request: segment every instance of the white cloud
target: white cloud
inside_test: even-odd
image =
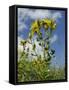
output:
[[[52,35],[54,36],[50,38],[50,42],[51,44],[57,41],[58,40],[58,36],[55,34],[56,35]]]
[[[23,39],[20,37],[18,37],[18,51],[21,51],[19,52],[23,51],[23,47],[20,45],[20,41]]]
[[[50,18],[51,15],[50,11],[46,10],[33,10],[35,11],[30,11],[29,13],[29,17],[32,19],[39,19],[46,18]]]
[[[30,17],[32,19],[38,19],[47,18],[51,18],[56,19],[61,18],[61,13],[56,11],[57,12],[52,13],[52,11],[50,10],[45,10],[39,9],[41,10],[37,9],[38,10],[34,9],[30,9],[20,8],[18,10],[18,15],[21,19],[24,18],[24,19],[28,17]],[[21,16],[22,16],[22,17],[21,18]]]
[[[37,19],[48,18],[52,18],[57,21],[57,19],[62,17],[61,13],[58,11],[57,13],[57,11],[53,13],[51,10],[47,10],[37,9],[29,9],[25,8],[27,9],[23,8],[18,8],[18,30],[22,31],[23,30],[27,28],[25,21],[28,19],[26,18],[29,18],[33,20]]]
[[[27,29],[27,27],[25,23],[25,21],[27,17],[26,16],[27,10],[25,9],[18,9],[18,31],[24,31],[22,30]]]
[[[53,13],[52,17],[54,20],[58,20],[57,19],[62,17],[61,13],[59,12],[55,12],[56,13]]]
[[[37,54],[37,55],[41,55],[43,58],[43,50],[41,46],[40,47],[38,40],[37,42],[36,38],[35,36],[34,42],[36,45],[36,50],[35,50]]]
[[[20,58],[20,54],[23,50],[23,48],[20,44],[20,41],[23,39],[19,37],[18,37],[18,61]]]
[[[21,17],[21,15],[23,19],[24,17],[24,19],[28,17],[32,18],[30,19],[35,19],[48,18],[51,16],[51,12],[48,10],[41,10],[31,9],[27,9],[19,8],[18,11],[18,16]]]
[[[18,31],[23,31],[21,30],[27,29],[27,27],[25,23],[20,23],[22,24],[18,24]]]

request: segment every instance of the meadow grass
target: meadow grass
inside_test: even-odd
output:
[[[49,80],[58,80],[65,79],[65,68],[63,67],[55,68],[57,67],[51,66],[49,65],[51,64],[45,61],[46,60],[41,60],[41,58],[37,58],[37,60],[35,59],[31,61],[29,61],[27,57],[22,56],[18,62],[18,82],[23,82],[32,81],[36,81]]]

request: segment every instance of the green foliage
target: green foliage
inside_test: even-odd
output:
[[[34,43],[33,48],[34,52],[35,51],[36,45]]]
[[[22,56],[18,62],[18,82],[34,81],[47,80],[58,80],[66,78],[65,77],[64,73],[65,75],[64,68],[58,68],[49,66],[46,61],[41,59],[41,56],[38,57],[37,60],[35,59],[31,61],[29,61],[28,62],[27,57],[24,56],[26,55],[22,55]]]
[[[27,42],[26,40],[23,40],[19,43],[24,46]]]

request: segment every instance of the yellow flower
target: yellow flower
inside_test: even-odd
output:
[[[42,20],[43,26],[45,30],[48,30],[49,27],[50,29],[51,21],[50,19],[46,19],[46,18]]]
[[[51,29],[51,30],[55,30],[56,26],[56,22],[53,20],[51,20],[51,27],[50,25]]]
[[[56,27],[56,22],[52,19],[46,19],[46,18],[42,20],[43,26],[45,29],[46,30],[48,30],[50,28],[52,30],[54,30]]]
[[[36,33],[38,34],[40,31],[40,24],[39,20],[35,20],[31,25],[31,29],[30,27],[31,32],[31,36],[35,35],[33,34]]]
[[[41,20],[35,20],[31,25],[29,38],[31,39],[34,35],[34,33],[36,33],[41,37],[42,36],[40,30],[41,27],[43,26],[44,29],[47,30],[50,28],[50,30],[54,30],[56,27],[56,22],[52,19],[45,18]]]

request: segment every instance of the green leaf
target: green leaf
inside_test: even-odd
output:
[[[36,46],[34,43],[33,48],[34,51],[36,47]]]

